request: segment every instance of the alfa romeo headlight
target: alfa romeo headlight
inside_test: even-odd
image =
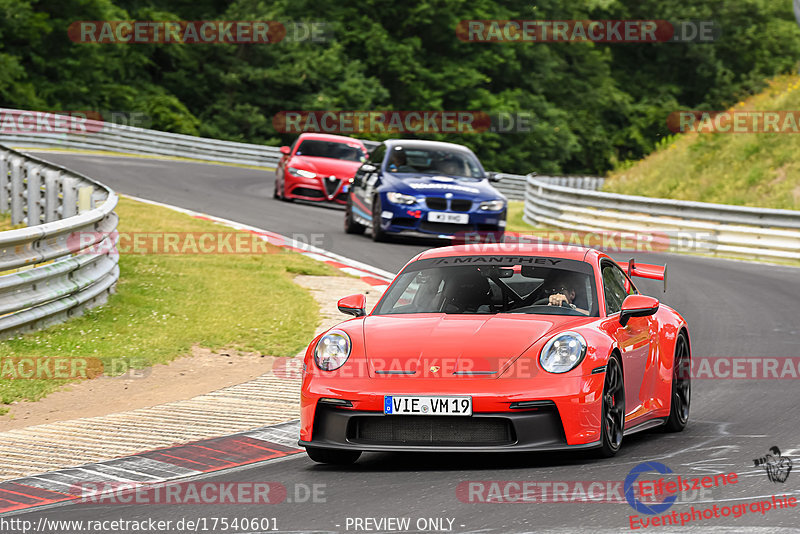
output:
[[[541,352],[540,357],[540,363],[545,370],[551,373],[565,373],[575,368],[582,360],[585,355],[587,347],[586,341],[580,334],[572,332],[565,332],[554,337],[546,343]]]
[[[293,167],[289,167],[289,173],[296,176],[307,178],[313,178],[317,175],[313,172],[301,169],[298,169]]]
[[[316,345],[314,352],[314,359],[318,368],[325,371],[332,371],[341,367],[347,360],[350,354],[352,346],[349,336],[344,332],[340,330],[332,330],[323,336]]]
[[[387,199],[394,204],[409,205],[415,204],[417,201],[416,197],[409,195],[403,194],[396,192],[387,192]]]
[[[479,205],[480,210],[487,211],[498,211],[502,210],[505,206],[505,201],[501,199],[497,199],[499,200],[494,200],[481,202],[480,207]]]

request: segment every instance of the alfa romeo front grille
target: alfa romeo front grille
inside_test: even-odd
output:
[[[331,197],[335,193],[339,186],[340,180],[334,176],[322,178],[323,184],[325,188],[328,197]]]

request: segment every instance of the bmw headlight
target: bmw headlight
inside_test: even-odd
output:
[[[349,336],[344,332],[340,330],[332,330],[323,336],[316,345],[314,352],[314,359],[318,368],[325,371],[332,371],[341,367],[347,360],[350,354],[352,346]]]
[[[396,192],[388,192],[386,196],[389,201],[395,204],[405,205],[409,205],[416,204],[417,200],[414,196],[403,194]]]
[[[582,360],[586,353],[587,345],[584,337],[577,333],[571,332],[565,332],[554,337],[546,343],[541,352],[540,357],[540,363],[545,370],[551,373],[565,373],[575,368]]]
[[[480,203],[479,209],[483,211],[499,211],[505,208],[505,201],[501,199],[496,200],[486,201]]]
[[[316,173],[309,171],[292,167],[289,167],[289,173],[295,176],[306,178],[312,178],[316,177]]]

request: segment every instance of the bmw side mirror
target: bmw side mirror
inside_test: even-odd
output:
[[[650,316],[656,313],[660,304],[658,300],[652,297],[641,295],[628,295],[622,304],[619,321],[622,326],[626,326],[631,317],[641,317]]]
[[[280,148],[280,152],[285,155],[289,155],[291,151],[289,146],[281,146]]]
[[[366,315],[366,297],[362,294],[355,294],[341,299],[338,301],[337,306],[339,311],[345,314],[353,315],[355,317],[361,317]]]
[[[488,180],[491,182],[498,182],[501,180],[500,175],[500,173],[494,172],[489,172],[488,175]]]
[[[376,166],[368,163],[364,163],[366,164],[362,165],[361,170],[365,173],[369,173],[374,172],[378,169],[377,168]]]

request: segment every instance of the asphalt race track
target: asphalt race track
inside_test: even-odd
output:
[[[468,532],[625,531],[631,528],[629,516],[637,514],[622,496],[622,502],[490,503],[465,502],[467,493],[457,493],[458,483],[473,481],[561,482],[620,482],[641,462],[661,462],[685,478],[732,472],[739,473],[738,483],[711,490],[685,492],[667,513],[744,504],[784,495],[799,496],[800,464],[785,482],[770,482],[763,468],[754,467],[753,459],[764,456],[772,446],[779,446],[784,456],[800,457],[800,421],[797,380],[706,379],[693,381],[692,409],[689,427],[681,434],[644,433],[626,438],[620,453],[611,460],[597,460],[586,454],[433,455],[427,454],[365,454],[355,466],[345,468],[318,466],[302,454],[209,477],[203,480],[247,482],[277,482],[287,487],[287,501],[269,506],[221,505],[66,505],[15,516],[28,519],[148,519],[172,520],[220,517],[270,517],[280,531],[393,532],[392,524],[357,523],[355,519],[410,518],[410,531]],[[273,173],[234,167],[133,158],[41,153],[36,155],[86,174],[123,193],[212,214],[287,235],[313,236],[318,247],[394,272],[425,246],[418,243],[373,243],[369,237],[344,235],[341,210],[272,200]],[[659,283],[639,283],[641,289],[679,310],[690,323],[693,357],[797,357],[800,328],[800,269],[685,256],[652,255],[636,257],[639,261],[669,264],[669,291],[663,294]],[[691,522],[683,528],[757,532],[796,531],[799,507]],[[305,500],[306,490],[318,484],[317,502]],[[673,532],[673,527],[654,526],[646,531]],[[444,518],[440,527],[426,520]]]

